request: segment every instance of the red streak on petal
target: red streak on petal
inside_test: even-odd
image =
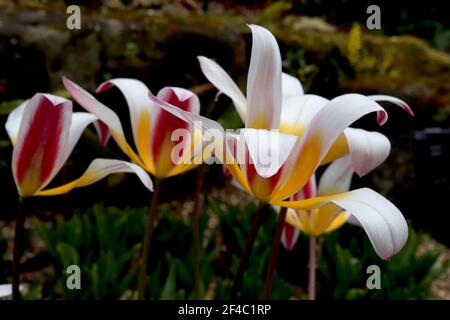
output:
[[[111,136],[110,133],[108,126],[103,122],[99,120],[95,122],[95,128],[96,128],[99,139],[99,141],[102,146],[102,147],[106,147],[108,143],[110,136]]]
[[[158,115],[156,122],[156,129],[152,138],[152,144],[151,149],[154,159],[158,159],[159,153],[164,143],[170,142],[170,137],[173,131],[180,128],[188,128],[188,124],[184,121],[164,110],[161,110]],[[190,111],[190,101],[188,100],[180,101],[174,92],[171,90],[169,96],[164,98],[163,100],[181,109],[186,111]],[[184,142],[187,139],[183,139]],[[182,151],[185,149],[183,147]]]
[[[285,223],[284,226],[284,232],[286,245],[286,249],[288,250],[292,250],[294,245],[293,240],[294,242],[294,231],[295,231],[294,227],[287,223]]]
[[[281,174],[283,169],[283,165],[274,175],[268,178],[270,183],[271,188],[274,189],[275,189],[278,183],[281,176]]]
[[[40,176],[39,180],[41,184],[49,177],[55,164],[60,148],[60,136],[62,132],[64,123],[64,108],[61,106],[55,106],[47,99],[43,97],[41,99],[30,124],[28,130],[25,134],[24,140],[17,162],[17,168],[16,172],[19,183],[26,183],[23,180],[31,164],[35,161],[41,161],[40,165],[36,166],[40,168]],[[40,158],[35,156],[41,155]]]
[[[309,199],[315,197],[315,187],[313,184],[314,182],[312,178],[310,178],[305,185],[303,190],[305,199]]]

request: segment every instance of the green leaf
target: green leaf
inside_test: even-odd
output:
[[[162,300],[171,300],[176,299],[176,276],[175,267],[173,264],[170,269],[170,271],[163,288],[160,298]]]

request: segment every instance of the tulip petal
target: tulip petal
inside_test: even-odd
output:
[[[349,218],[352,217],[347,211],[342,211],[338,213],[331,223],[326,229],[324,232],[325,233],[329,233],[339,228],[344,224],[347,222],[349,222]],[[360,227],[362,226],[360,225],[359,225]]]
[[[99,120],[94,122],[94,126],[98,135],[101,146],[106,147],[111,137],[111,133],[107,125],[102,122],[102,121]]]
[[[317,196],[317,186],[315,174],[313,174],[302,189],[291,197],[291,200],[295,201],[300,200],[312,198]]]
[[[329,203],[334,203],[346,211],[361,224],[368,236],[378,256],[383,259],[387,259],[399,252],[406,242],[408,235],[408,229],[407,224],[403,216],[396,206],[377,192],[367,188],[364,188],[334,195],[314,198],[306,200],[296,201],[287,201],[275,202],[272,204],[297,209],[306,209],[319,208]]]
[[[255,25],[250,25],[253,39],[250,65],[248,74],[247,85],[247,95],[248,103],[247,118],[245,124],[246,128],[269,129],[278,129],[280,120],[282,96],[281,77],[282,72],[281,57],[278,45],[274,36],[265,28]]]
[[[15,145],[17,138],[24,111],[26,106],[30,100],[27,100],[23,102],[10,113],[5,124],[5,128],[11,141],[13,145]]]
[[[157,106],[163,109],[203,132],[203,134],[209,138],[213,139],[218,147],[222,147],[224,144],[225,131],[223,127],[217,122],[209,119],[205,117],[183,110],[177,107],[172,105],[149,92],[149,97],[155,104]],[[216,155],[221,162],[225,164],[225,157],[221,156],[219,151]],[[219,141],[215,140],[219,139]]]
[[[84,112],[76,112],[72,114],[72,116],[69,137],[67,145],[64,146],[65,150],[65,156],[63,162],[64,164],[72,152],[75,146],[79,140],[82,134],[86,127],[96,121],[97,121],[97,117],[92,114]]]
[[[354,171],[352,167],[352,162],[351,157],[348,155],[332,162],[324,172],[321,177],[318,188],[318,196],[324,196],[336,194],[346,192],[350,189],[351,181]]]
[[[89,112],[97,116],[98,119],[108,126],[112,136],[122,151],[136,163],[144,167],[145,167],[141,160],[126,141],[121,122],[115,112],[103,104],[88,92],[64,76],[63,81],[65,87],[76,101]]]
[[[313,117],[330,101],[317,95],[308,94],[306,95],[300,95],[288,98],[283,98],[281,115],[280,126],[280,132],[298,135],[300,135],[304,130]]]
[[[36,194],[38,196],[51,196],[66,193],[76,188],[87,186],[96,182],[113,173],[132,173],[136,174],[146,188],[153,192],[153,185],[150,176],[139,166],[129,162],[111,159],[94,159],[80,178],[61,186],[41,191]]]
[[[345,129],[344,132],[340,134],[336,140],[334,142],[326,154],[320,165],[324,165],[329,163],[349,153],[349,148],[346,137],[345,136]]]
[[[12,163],[13,175],[20,195],[25,197],[30,196],[47,185],[60,169],[65,162],[66,150],[68,141],[71,122],[72,108],[72,104],[69,100],[47,94],[42,94],[38,93],[32,97],[25,107],[13,152]]]
[[[385,112],[381,106],[372,100],[360,94],[346,94],[333,99],[328,103],[313,117],[301,138],[297,143],[294,149],[291,153],[286,163],[286,167],[280,180],[278,189],[274,195],[274,199],[284,199],[300,190],[325,157],[333,144],[342,132],[352,123],[363,116],[371,112]]]
[[[368,98],[378,102],[384,101],[392,103],[398,106],[407,112],[409,116],[413,117],[414,113],[408,104],[402,100],[392,96],[386,95],[369,95]],[[383,116],[382,114],[378,114],[378,118],[379,122],[383,120]]]
[[[215,152],[215,156],[221,163],[226,165],[228,169],[234,178],[251,194],[250,188],[246,179],[238,165],[234,157],[227,144],[224,140],[226,136],[224,128],[217,122],[209,119],[205,117],[182,110],[160,99],[149,92],[150,99],[158,106],[190,124],[203,132],[203,141],[206,136],[208,138],[206,144],[204,141],[203,146],[213,143],[215,144],[214,150]]]
[[[4,284],[0,285],[0,299],[3,298],[7,297],[12,296],[12,285],[10,284]]]
[[[241,133],[244,137],[247,146],[251,160],[254,165],[257,172],[261,177],[266,178],[270,177],[277,173],[280,168],[285,162],[294,146],[297,140],[297,136],[280,133],[277,131],[272,131],[248,128],[249,129],[241,129]]]
[[[177,158],[181,157],[182,161],[186,162],[184,159],[195,157],[192,153],[194,148],[194,144],[198,145],[195,140],[194,131],[194,127],[163,109],[155,108],[153,119],[151,126],[151,138],[150,149],[155,168],[153,173],[158,177],[163,178],[182,169],[181,167],[176,169],[180,159],[172,159],[175,146],[178,148],[179,152],[175,153]],[[199,114],[200,110],[200,103],[196,94],[186,89],[175,87],[165,87],[159,91],[157,97],[162,100],[176,107],[194,114]],[[181,141],[174,141],[173,134],[182,134],[176,138]],[[193,165],[183,166],[184,170],[195,167]]]
[[[344,132],[352,159],[354,171],[360,176],[363,176],[377,167],[386,160],[389,155],[391,147],[390,141],[382,134],[378,132],[370,132],[362,129],[346,128]]]
[[[98,93],[108,90],[114,86],[120,90],[126,100],[129,111],[134,141],[139,154],[144,161],[147,167],[151,167],[152,163],[149,157],[150,127],[148,126],[144,126],[143,123],[150,123],[150,118],[154,111],[151,101],[149,101],[148,96],[149,90],[145,84],[139,80],[127,78],[117,78],[115,79],[109,80],[99,85],[95,92]]]
[[[285,223],[283,227],[281,239],[281,241],[286,250],[291,251],[294,247],[298,239],[300,234],[299,230],[288,223]]]
[[[206,57],[200,56],[198,58],[200,65],[202,71],[205,76],[218,90],[226,95],[231,98],[235,106],[237,111],[241,118],[243,122],[245,122],[247,110],[247,102],[245,97],[237,85],[225,71],[214,61]]]
[[[296,78],[286,73],[282,73],[282,95],[283,99],[295,97],[304,94],[303,88],[300,81]]]

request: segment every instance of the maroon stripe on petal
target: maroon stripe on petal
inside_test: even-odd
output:
[[[294,234],[295,230],[293,226],[292,227],[289,223],[285,223],[284,226],[285,243],[287,251],[288,250],[292,250],[294,246]]]
[[[30,123],[24,137],[20,152],[18,155],[16,167],[16,176],[19,183],[25,183],[24,179],[27,175],[28,170],[38,167],[40,171],[39,182],[44,183],[52,173],[54,167],[61,147],[60,144],[61,136],[64,126],[64,104],[54,106],[50,100],[43,96],[41,96]],[[34,162],[39,160],[39,164]]]
[[[154,158],[157,163],[158,156],[162,147],[166,143],[170,143],[174,144],[178,142],[171,142],[171,135],[174,130],[182,128],[187,129],[189,125],[184,121],[164,110],[158,113],[155,123],[156,127],[153,133],[151,150]],[[183,101],[179,100],[177,96],[173,90],[171,90],[161,99],[166,102],[181,109],[186,111],[190,111],[190,100],[188,99]],[[185,149],[183,147],[182,151]]]

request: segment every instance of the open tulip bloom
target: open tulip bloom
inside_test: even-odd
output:
[[[281,59],[278,46],[274,37],[269,31],[259,26],[250,26],[253,36],[253,45],[247,87],[247,101],[230,77],[214,62],[204,57],[200,58],[201,67],[207,78],[232,99],[245,124],[239,135],[225,134],[225,130],[216,122],[198,115],[181,110],[154,96],[150,92],[150,97],[157,105],[203,130],[204,134],[220,140],[220,135],[210,135],[211,129],[224,134],[220,142],[225,151],[214,153],[225,165],[239,185],[262,201],[268,203],[279,203],[301,190],[319,166],[349,154],[353,170],[361,176],[374,169],[386,159],[390,151],[390,141],[379,132],[369,132],[362,129],[349,128],[350,124],[370,112],[377,112],[378,124],[384,124],[387,119],[387,112],[374,100],[384,100],[396,103],[411,113],[410,108],[401,100],[387,96],[376,96],[368,97],[358,94],[346,94],[330,100],[314,95],[305,95],[298,80],[281,72]],[[237,162],[235,146],[240,147],[245,144],[245,161]],[[273,155],[268,165],[260,155]]]
[[[337,229],[347,222],[360,226],[365,230],[376,252],[381,258],[386,259],[397,253],[403,246],[407,239],[408,231],[407,224],[400,211],[390,202],[385,198],[371,189],[365,188],[349,191],[352,178],[354,173],[349,155],[345,156],[330,164],[322,175],[318,187],[314,176],[312,176],[304,188],[291,197],[291,201],[285,201],[280,203],[294,209],[288,209],[286,220],[288,224],[310,236],[316,237]],[[285,231],[283,242],[288,249],[292,248],[296,238],[291,231]]]
[[[150,93],[150,97],[157,105],[203,130],[204,136],[209,136],[220,146],[224,146],[224,151],[216,150],[215,156],[224,164],[240,186],[260,200],[267,203],[276,202],[286,199],[300,190],[320,165],[328,163],[350,153],[354,170],[361,176],[371,171],[386,159],[390,150],[390,142],[385,136],[377,132],[370,132],[360,129],[348,128],[352,123],[368,113],[377,112],[378,124],[384,124],[387,119],[387,112],[374,100],[384,100],[396,103],[411,113],[407,104],[397,98],[386,96],[376,96],[368,97],[358,94],[346,94],[330,100],[314,95],[304,94],[300,82],[293,77],[282,73],[280,52],[275,39],[269,31],[259,26],[252,25],[253,44],[247,86],[247,100],[232,79],[214,62],[204,57],[199,58],[202,70],[208,79],[222,92],[230,97],[245,124],[245,128],[240,129],[240,135],[226,133],[219,123],[175,107]],[[245,150],[242,162],[236,156],[236,149]],[[264,155],[270,155],[269,163]]]
[[[333,221],[335,225],[347,215],[351,215],[364,227],[380,257],[387,258],[397,253],[403,246],[407,237],[406,222],[397,208],[386,199],[374,191],[367,188],[297,201],[292,201],[291,197],[306,186],[318,167],[345,156],[352,170],[362,177],[382,163],[390,153],[390,141],[381,133],[349,128],[352,123],[368,113],[376,112],[378,125],[387,122],[387,113],[376,101],[388,101],[397,105],[413,115],[408,105],[399,99],[385,95],[367,96],[356,94],[346,94],[330,100],[314,95],[304,94],[300,82],[293,77],[282,73],[280,52],[274,36],[267,30],[259,26],[251,25],[253,40],[250,65],[247,82],[247,99],[234,82],[218,64],[205,57],[198,57],[204,74],[219,90],[231,98],[245,125],[239,134],[228,134],[219,123],[175,107],[150,93],[150,99],[157,105],[202,130],[205,135],[215,142],[215,157],[224,164],[239,186],[262,202],[302,210],[322,209],[319,218],[331,207],[340,207],[344,214],[337,215]],[[244,150],[243,155],[235,149]],[[329,170],[340,164],[336,162]]]
[[[158,107],[148,98],[149,90],[145,84],[138,80],[132,79],[114,79],[103,83],[96,89],[97,94],[115,86],[121,91],[125,98],[129,111],[134,142],[137,153],[126,140],[122,125],[116,113],[99,101],[95,97],[73,82],[64,77],[63,81],[66,88],[77,102],[88,111],[95,115],[108,129],[111,136],[124,153],[135,163],[142,167],[157,178],[156,184],[162,179],[181,174],[201,164],[203,145],[201,141],[201,130]],[[158,97],[180,110],[198,115],[200,111],[200,103],[197,95],[186,89],[175,87],[165,87],[158,92]],[[157,204],[160,189],[157,185],[157,190],[152,198],[147,223],[146,233],[144,238],[143,255],[139,278],[138,298],[143,300],[145,293],[146,273],[149,248],[157,212]],[[195,282],[199,284],[200,278],[197,272]]]
[[[112,173],[127,172],[135,173],[147,189],[152,190],[152,182],[149,176],[143,169],[136,165],[125,161],[110,159],[95,159],[80,178],[58,187],[44,189],[59,172],[68,159],[85,128],[98,120],[94,115],[83,112],[72,112],[72,102],[64,98],[48,94],[38,93],[20,105],[10,113],[5,126],[8,134],[14,147],[12,161],[12,172],[20,197],[41,196],[48,196],[66,193],[75,188],[86,186],[94,183]]]
[[[183,158],[183,150],[190,149],[185,156],[193,154],[194,158],[202,154],[201,144],[196,142],[201,132],[197,129],[169,113],[155,106],[148,97],[149,88],[139,80],[122,78],[110,80],[101,84],[95,92],[100,93],[115,86],[121,91],[126,100],[129,111],[134,142],[137,154],[126,140],[122,125],[117,114],[75,83],[63,77],[63,83],[72,96],[81,106],[94,115],[108,128],[111,135],[123,152],[134,162],[156,177],[162,179],[183,173],[193,168],[201,162]],[[200,110],[200,103],[197,95],[186,89],[175,87],[165,87],[159,91],[158,97],[182,110],[198,114]],[[179,159],[173,161],[172,153],[176,147],[180,149]],[[175,142],[172,135],[177,129],[181,133]],[[199,148],[194,148],[199,144]]]

